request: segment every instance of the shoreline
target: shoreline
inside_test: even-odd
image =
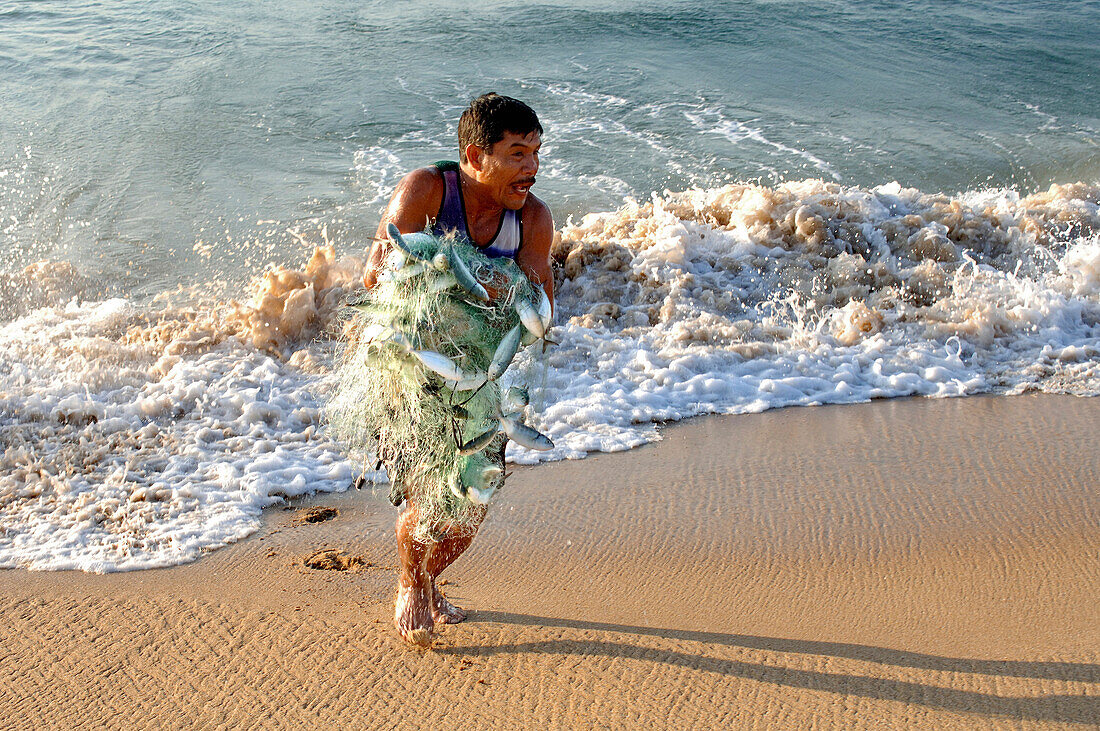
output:
[[[0,635],[0,717],[52,726],[161,726],[183,716],[198,724],[261,727],[367,725],[456,728],[472,724],[529,727],[668,725],[848,728],[977,728],[1090,725],[1100,721],[1100,508],[1095,424],[1100,423],[1100,400],[1041,395],[908,399],[697,418],[666,426],[661,441],[629,451],[515,469],[472,549],[443,575],[448,596],[471,613],[468,622],[444,628],[427,654],[406,649],[392,626],[394,510],[381,490],[318,495],[265,511],[260,532],[184,566],[104,575],[0,570],[4,628]],[[324,547],[364,560],[351,571],[309,570],[301,560]],[[340,514],[324,523],[301,522],[308,507],[334,506]]]

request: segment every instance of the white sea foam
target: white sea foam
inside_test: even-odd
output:
[[[78,569],[101,572],[177,564],[251,533],[258,525],[260,510],[286,496],[347,489],[358,470],[319,429],[331,339],[296,349],[287,343],[321,337],[361,267],[361,261],[335,262],[331,249],[319,249],[304,271],[273,271],[261,279],[251,302],[153,312],[120,299],[39,309],[0,328],[0,567],[24,566],[37,569]]]
[[[9,326],[1,335],[8,356],[14,328],[34,329],[33,342],[22,339],[21,378],[30,388],[14,388],[0,397],[0,411],[15,418],[5,425],[4,475],[0,480],[0,566],[106,571],[174,564],[196,558],[203,550],[239,539],[257,528],[260,509],[288,496],[315,490],[342,490],[349,486],[352,470],[337,449],[315,434],[320,416],[312,379],[274,357],[230,339],[208,351],[173,363],[164,373],[131,347],[108,336],[133,320],[135,313],[125,302],[113,300],[90,307],[38,313]]]
[[[627,449],[653,436],[652,422],[708,413],[744,413],[782,406],[854,402],[907,395],[954,396],[993,390],[1015,393],[1033,389],[1100,394],[1100,309],[1098,188],[1066,185],[1025,199],[1010,191],[989,191],[953,197],[928,195],[893,184],[868,191],[810,180],[776,187],[738,186],[665,195],[566,225],[555,251],[560,266],[558,346],[549,354],[541,424],[559,446],[541,455],[518,449],[510,456],[521,462],[581,456],[589,450]]]
[[[531,421],[558,444],[553,451],[536,454],[510,444],[508,457],[517,462],[580,457],[591,451],[622,450],[657,438],[657,423],[707,413],[744,413],[785,406],[856,402],[903,395],[954,396],[980,392],[1018,393],[1034,389],[1082,394],[1100,394],[1100,187],[1072,184],[1027,197],[1008,191],[975,191],[956,196],[930,195],[894,184],[867,190],[807,179],[771,188],[751,184],[665,194],[566,224],[554,246],[558,297],[554,347],[525,350],[511,376],[532,386]],[[0,328],[0,566],[111,571],[181,563],[252,532],[263,507],[304,491],[345,489],[369,462],[348,458],[327,437],[322,404],[330,386],[340,304],[359,280],[362,259],[337,260],[331,247],[321,247],[302,270],[278,270],[259,277],[250,300],[153,310],[122,300],[40,307]],[[53,282],[64,267],[43,265],[19,275],[26,281]]]

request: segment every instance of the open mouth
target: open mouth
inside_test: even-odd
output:
[[[512,191],[519,195],[526,196],[534,182],[536,182],[532,179],[513,184],[510,187]]]

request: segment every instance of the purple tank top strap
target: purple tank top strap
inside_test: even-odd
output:
[[[445,190],[442,202],[433,229],[434,235],[441,236],[456,231],[460,235],[469,239],[461,196],[459,190],[459,179],[457,169],[449,168],[441,170],[445,184]]]

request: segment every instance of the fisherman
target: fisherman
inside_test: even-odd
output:
[[[441,162],[409,172],[398,184],[382,219],[369,258],[364,284],[369,290],[375,284],[391,245],[385,229],[392,222],[400,232],[410,234],[430,229],[437,237],[455,232],[492,257],[511,257],[534,285],[542,287],[553,302],[553,280],[550,267],[550,251],[554,228],[548,205],[529,192],[536,180],[543,129],[534,111],[520,100],[489,92],[475,99],[461,115],[458,126],[460,162]],[[419,517],[418,505],[410,498],[396,523],[398,557],[400,564],[394,623],[406,642],[428,646],[435,623],[460,623],[467,615],[448,601],[436,585],[437,576],[468,548],[484,516],[483,508],[473,530],[448,536],[447,526],[438,526],[435,542],[422,543],[413,538]],[[503,469],[503,451],[496,457]]]

